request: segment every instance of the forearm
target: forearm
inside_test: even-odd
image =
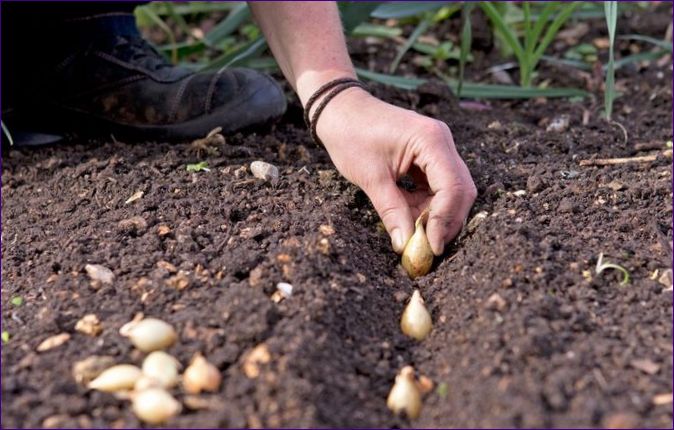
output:
[[[336,3],[332,2],[249,2],[250,6],[284,75],[296,91],[303,104],[323,84],[333,79],[341,77],[355,77],[355,72],[347,51],[340,19]]]

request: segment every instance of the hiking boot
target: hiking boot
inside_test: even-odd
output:
[[[66,46],[68,50],[53,58],[41,70],[34,89],[24,100],[24,104],[2,116],[11,130],[14,125],[20,130],[33,130],[43,132],[70,132],[101,135],[112,134],[116,137],[134,140],[189,140],[202,137],[215,128],[222,127],[222,133],[229,133],[252,126],[266,123],[281,116],[286,108],[286,97],[279,85],[268,75],[251,70],[237,68],[195,73],[189,69],[172,65],[139,35],[132,15],[113,15],[84,20],[65,27],[71,32],[66,39],[77,42]],[[98,39],[91,42],[84,37],[88,34]]]

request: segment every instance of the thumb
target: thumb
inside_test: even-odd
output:
[[[413,219],[411,210],[403,194],[394,181],[387,179],[375,185],[368,190],[364,190],[370,199],[386,228],[391,238],[393,248],[395,252],[402,253],[405,245],[413,232]]]

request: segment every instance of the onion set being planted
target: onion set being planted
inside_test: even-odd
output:
[[[405,246],[402,256],[401,263],[411,279],[426,275],[430,271],[433,261],[434,256],[426,234],[424,225],[428,222],[429,210],[427,207],[421,214],[415,223],[415,231]]]
[[[419,290],[415,290],[412,295],[410,301],[403,312],[400,324],[402,332],[406,335],[420,341],[426,338],[432,329],[432,321],[431,316],[425,306],[424,301],[420,294]]]
[[[415,379],[414,372],[414,368],[410,366],[405,366],[395,378],[395,382],[391,390],[387,399],[387,406],[394,414],[398,415],[405,413],[408,418],[415,419],[419,417],[422,405],[422,398]]]

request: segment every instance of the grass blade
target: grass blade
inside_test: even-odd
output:
[[[267,47],[266,41],[263,37],[259,37],[256,39],[247,43],[234,51],[221,56],[215,59],[204,68],[205,70],[222,69],[232,67],[238,65],[255,57],[260,55]]]
[[[517,86],[495,85],[464,82],[462,91],[465,98],[495,99],[524,99],[540,97],[583,97],[587,96],[587,92],[573,88],[524,88]],[[376,82],[406,90],[414,90],[427,81],[425,79],[404,77],[378,73],[362,69],[356,68],[358,75],[363,78]],[[456,80],[445,80],[452,90],[456,91],[458,84]]]
[[[172,47],[171,54],[171,60],[174,65],[178,62],[177,48],[175,36],[173,32],[170,28],[159,15],[157,15],[151,7],[153,5],[147,5],[145,6],[137,7],[134,12],[136,16],[140,16],[139,19],[147,22],[151,22],[158,26],[163,31],[166,33]]]
[[[231,10],[231,11],[224,20],[219,23],[214,27],[204,36],[204,43],[208,46],[212,47],[215,46],[238,29],[243,22],[250,17],[250,10],[246,3],[241,3]]]
[[[363,2],[350,1],[346,2],[338,2],[339,9],[343,27],[346,34],[350,34],[358,25],[368,21],[371,13],[379,6],[380,2]]]
[[[6,126],[4,122],[0,121],[0,125],[2,129],[3,132],[7,138],[10,146],[14,146],[14,142],[11,134]]]
[[[406,18],[416,16],[422,13],[437,10],[452,2],[431,2],[416,1],[412,2],[395,2],[380,4],[373,10],[370,16],[374,18],[383,19],[395,19]]]
[[[364,22],[360,24],[355,28],[353,30],[350,35],[354,37],[369,37],[390,38],[399,37],[402,33],[402,29],[397,27],[391,27]]]
[[[506,42],[513,51],[514,54],[522,64],[524,57],[524,50],[513,30],[505,23],[500,14],[491,2],[481,2],[480,5],[482,9],[488,17],[494,26],[503,36]]]
[[[606,19],[609,36],[609,60],[606,72],[605,86],[604,103],[606,119],[611,120],[613,106],[615,95],[615,75],[614,52],[614,46],[617,17],[617,1],[604,1]]]
[[[456,93],[458,97],[461,97],[463,88],[465,67],[466,61],[472,45],[472,26],[470,18],[470,14],[474,6],[471,2],[465,2],[463,6],[462,17],[463,21],[462,26],[460,46],[459,73],[459,79]]]
[[[420,85],[426,82],[426,79],[416,78],[410,78],[374,72],[364,69],[356,68],[356,72],[361,77],[376,82],[406,90],[415,90]]]
[[[538,44],[531,60],[531,67],[534,68],[561,27],[569,18],[575,9],[579,6],[580,2],[574,2],[564,5],[546,31],[544,37]]]
[[[417,26],[409,37],[405,42],[398,50],[398,52],[395,58],[391,64],[389,70],[390,73],[394,73],[403,57],[412,46],[423,33],[427,31],[430,26],[433,17],[432,14],[426,14],[425,18],[421,20]]]

